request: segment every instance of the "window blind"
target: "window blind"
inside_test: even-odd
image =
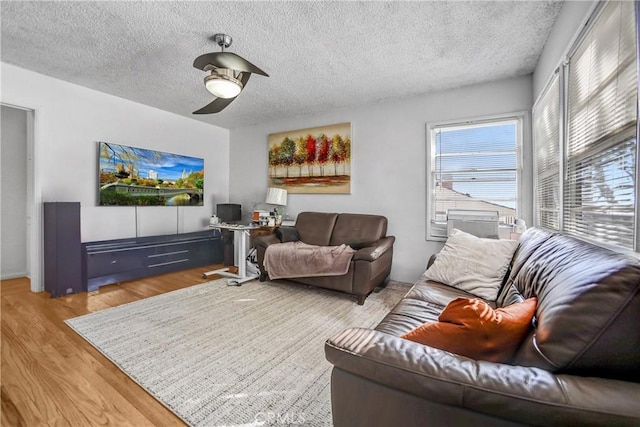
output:
[[[430,237],[447,238],[447,211],[451,209],[494,210],[499,212],[501,224],[512,224],[516,216],[517,194],[519,119],[503,119],[467,124],[456,124],[436,126],[432,130],[431,140],[432,146],[431,180],[432,200],[429,218]]]
[[[568,72],[568,113],[567,156],[564,191],[563,228],[567,233],[597,241],[634,249],[635,235],[635,184],[637,143],[636,138],[637,114],[637,52],[635,30],[635,2],[610,2],[605,7],[569,57]]]
[[[560,145],[560,92],[559,77],[557,73],[553,78],[533,110],[533,132],[535,156],[535,166],[536,170],[535,177],[535,224],[540,227],[559,231],[560,203],[560,162],[561,158]]]

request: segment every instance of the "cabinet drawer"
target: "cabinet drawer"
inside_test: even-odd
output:
[[[90,242],[83,244],[84,280],[88,285],[88,290],[96,290],[99,286],[168,272],[175,271],[222,262],[222,247],[219,235],[214,235],[210,232],[199,232],[188,234],[147,237],[136,239],[125,239],[108,241]]]
[[[129,250],[125,251],[100,252],[87,254],[87,277],[90,278],[103,276],[144,267],[145,265],[144,258],[139,250]]]
[[[156,253],[148,254],[146,259],[146,263],[147,267],[152,268],[168,265],[184,263],[188,262],[190,259],[190,250],[186,247],[182,246],[180,247],[175,247],[173,251],[161,251],[160,253]]]
[[[204,240],[182,241],[176,242],[160,243],[151,245],[147,245],[147,253],[149,256],[175,253],[186,250],[189,250],[192,246],[201,242],[205,243],[211,241],[208,239],[202,239]]]

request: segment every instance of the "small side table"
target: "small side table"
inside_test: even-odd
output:
[[[236,260],[238,269],[238,274],[230,273],[228,268],[220,269],[203,273],[203,278],[208,278],[209,275],[217,274],[228,278],[228,285],[233,285],[238,286],[245,282],[256,279],[259,276],[255,275],[247,274],[246,265],[247,249],[248,251],[247,241],[252,230],[258,229],[260,227],[248,225],[219,224],[215,225],[211,225],[208,227],[221,230],[225,229],[233,231],[234,235],[234,245],[237,249],[239,259]]]

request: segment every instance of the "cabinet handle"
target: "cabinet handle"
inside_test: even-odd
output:
[[[169,252],[164,253],[148,255],[148,258],[160,257],[170,255],[172,255],[184,253],[188,253],[190,251],[188,250],[183,250],[179,251]]]
[[[167,265],[174,264],[178,263],[185,262],[189,261],[189,259],[180,259],[182,260],[178,260],[169,262],[160,263],[151,265],[148,265],[149,268],[157,267]]]

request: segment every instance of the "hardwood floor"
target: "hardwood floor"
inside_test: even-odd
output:
[[[222,266],[214,265],[101,287],[98,291],[71,295],[53,299],[46,292],[31,293],[29,280],[25,278],[0,281],[1,364],[0,385],[1,403],[0,426],[30,426],[41,425],[74,426],[112,425],[117,426],[182,426],[183,422],[129,378],[63,322],[67,319],[212,280],[217,276],[202,279],[202,273]]]

